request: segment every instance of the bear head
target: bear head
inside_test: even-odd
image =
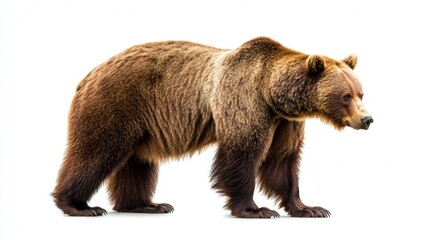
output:
[[[281,58],[274,63],[275,70],[270,79],[266,94],[269,102],[274,111],[287,119],[294,120],[302,120],[307,117],[316,117],[340,130],[347,126],[357,129],[368,129],[373,120],[366,110],[362,102],[363,94],[362,86],[360,82],[353,72],[357,62],[357,57],[352,55],[340,61],[337,61],[321,55],[308,55],[297,53]]]

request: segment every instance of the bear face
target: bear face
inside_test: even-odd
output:
[[[354,54],[341,61],[336,61],[329,59],[328,67],[319,73],[321,75],[316,87],[317,97],[316,108],[321,119],[331,124],[338,129],[342,129],[347,126],[357,129],[368,129],[370,123],[372,123],[372,119],[368,114],[362,102],[363,95],[363,91],[361,83],[352,71],[357,62],[357,58]],[[323,57],[317,57],[319,58],[323,60]]]
[[[337,61],[324,56],[314,55],[295,54],[296,56],[292,57],[288,56],[279,60],[276,64],[278,68],[278,74],[273,74],[269,87],[268,101],[275,111],[284,117],[291,120],[303,120],[307,117],[316,117],[340,130],[347,126],[356,129],[368,129],[373,120],[368,114],[362,102],[363,92],[361,83],[352,71],[356,65],[357,59],[356,55],[351,55],[343,60]]]

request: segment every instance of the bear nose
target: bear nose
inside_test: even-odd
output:
[[[372,122],[373,124],[373,118],[371,116],[367,116],[361,119],[361,120],[365,130],[367,130],[369,127]]]

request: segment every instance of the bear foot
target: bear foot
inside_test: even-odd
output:
[[[136,209],[122,209],[118,210],[118,212],[122,212],[139,213],[172,213],[174,210],[173,206],[169,204],[165,203],[160,203],[162,204],[152,204],[147,206],[135,208]]]
[[[71,216],[83,216],[87,217],[96,216],[101,216],[107,214],[107,211],[102,208],[98,207],[89,207],[82,209],[78,209],[71,207],[67,208],[63,208],[63,212],[68,215]]]
[[[289,215],[292,217],[298,217],[317,218],[326,218],[330,217],[331,213],[327,210],[321,207],[303,207],[305,208],[298,209],[290,212]]]
[[[107,214],[107,211],[102,208],[98,207],[90,207],[86,202],[73,200],[63,200],[66,198],[55,197],[54,201],[58,207],[58,208],[62,210],[64,214],[66,214],[70,216],[89,216],[87,217],[96,216],[101,216]]]
[[[281,215],[277,212],[269,209],[265,207],[261,207],[263,208],[253,209],[247,209],[243,211],[236,210],[232,210],[231,213],[231,215],[239,218],[279,218],[280,216]]]

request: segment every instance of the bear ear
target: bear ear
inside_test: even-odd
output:
[[[319,55],[309,55],[307,59],[307,65],[308,71],[312,74],[318,74],[322,73],[325,69],[325,61],[323,57]]]
[[[357,57],[355,54],[351,54],[351,55],[347,57],[342,61],[345,63],[352,69],[354,69],[357,63],[358,58]]]

